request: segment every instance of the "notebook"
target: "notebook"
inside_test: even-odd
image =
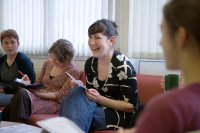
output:
[[[17,78],[16,78],[14,82],[19,86],[27,89],[41,88],[45,87],[44,86],[42,83],[37,83],[31,84],[21,79]]]

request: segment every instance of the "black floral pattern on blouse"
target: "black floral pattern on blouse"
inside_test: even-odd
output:
[[[122,100],[128,102],[134,106],[136,109],[139,103],[138,101],[137,82],[135,69],[129,60],[126,56],[117,51],[115,51],[111,60],[111,61],[107,75],[107,79],[102,86],[100,82],[98,79],[98,73],[97,69],[98,59],[94,57],[91,57],[86,61],[85,66],[86,80],[87,78],[86,87],[89,88],[93,88],[98,90],[101,95],[112,99],[118,100]],[[107,126],[116,127],[120,126],[124,126],[129,118],[127,117],[131,115],[131,114],[104,107],[105,111],[105,114],[109,114],[110,115],[105,117],[110,117],[112,118],[107,119]],[[116,119],[114,118],[113,117],[116,117]]]

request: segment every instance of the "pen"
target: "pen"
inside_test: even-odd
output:
[[[20,73],[23,77],[25,75],[19,70],[18,69],[19,75]]]
[[[75,79],[72,75],[67,72],[65,72],[73,81],[76,85],[80,86],[87,90],[86,86],[85,86],[79,82],[77,82],[79,81]]]
[[[22,79],[27,81],[31,82],[29,78],[26,74],[24,74],[19,70],[18,69],[19,74],[21,74],[23,76]]]

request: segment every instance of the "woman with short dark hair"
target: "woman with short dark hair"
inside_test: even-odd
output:
[[[0,106],[5,106],[9,104],[12,97],[18,90],[18,87],[12,82],[17,78],[22,78],[22,76],[19,72],[19,71],[27,75],[28,75],[33,84],[35,81],[35,73],[34,69],[33,64],[28,56],[23,53],[18,51],[19,43],[19,37],[16,31],[12,29],[9,29],[2,31],[1,34],[0,33],[1,45],[5,53],[5,55],[1,56],[0,59],[0,82],[7,85],[7,86],[1,84],[0,87]]]

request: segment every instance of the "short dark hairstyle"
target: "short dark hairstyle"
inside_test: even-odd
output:
[[[59,61],[60,62],[64,63],[67,62],[71,62],[74,56],[74,50],[73,46],[71,42],[65,39],[60,39],[55,42],[53,44],[49,50],[48,52],[54,54]]]
[[[196,41],[200,43],[200,0],[171,0],[165,5],[164,10],[164,17],[168,25],[171,36],[173,36],[179,27],[184,27],[186,30],[189,36],[193,37]]]
[[[19,44],[19,37],[16,31],[12,29],[6,29],[8,30],[3,30],[0,35],[1,40],[1,44],[3,40],[5,37],[13,37],[17,40],[18,46]]]
[[[117,28],[117,24],[113,21],[106,19],[100,19],[102,20],[98,20],[91,25],[88,30],[88,36],[93,35],[91,34],[102,33],[109,38],[112,36],[116,36],[118,35]]]

